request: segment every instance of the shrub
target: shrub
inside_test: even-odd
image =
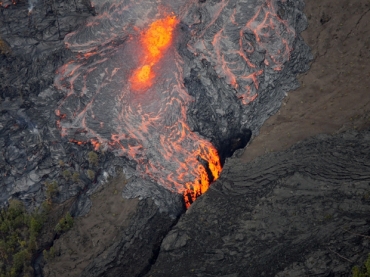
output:
[[[67,182],[71,177],[72,175],[70,171],[68,170],[64,170],[62,174],[65,180],[66,178]]]
[[[91,165],[98,166],[98,157],[97,153],[93,152],[95,151],[90,151],[88,154],[88,160],[90,164]]]
[[[95,178],[95,172],[91,170],[87,170],[87,177],[91,180],[93,181]]]
[[[11,49],[9,45],[5,41],[0,38],[0,54],[9,54],[11,51]]]
[[[74,172],[72,176],[72,180],[75,184],[76,183],[79,181],[80,177],[79,173],[78,172]]]
[[[51,209],[52,208],[51,203],[48,200],[44,201],[41,205],[42,211],[41,215],[47,214]]]
[[[17,200],[11,200],[7,209],[0,210],[0,276],[32,276],[31,263],[32,254],[33,254],[37,247],[37,239],[43,226],[45,219],[37,212],[30,214],[27,213],[23,204]]]
[[[55,249],[53,245],[52,247],[50,247],[49,251],[45,250],[43,250],[43,255],[45,260],[48,261],[52,260],[55,256]]]
[[[34,237],[38,236],[38,235],[41,230],[43,226],[43,221],[42,216],[38,215],[35,215],[31,217],[29,225],[30,232],[30,236]]]
[[[66,217],[61,218],[55,228],[55,231],[59,233],[63,233],[69,230],[73,227],[73,223],[74,223],[73,219],[69,212],[64,216]]]
[[[51,202],[52,198],[55,197],[58,191],[58,185],[56,181],[51,181],[53,182],[45,182],[46,190],[46,195],[47,199]]]
[[[352,269],[352,277],[370,277],[370,254],[369,254],[367,259],[362,267],[356,266]]]

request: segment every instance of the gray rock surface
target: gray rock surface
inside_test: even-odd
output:
[[[141,276],[147,272],[155,258],[161,242],[163,238],[168,232],[177,219],[169,218],[167,214],[160,212],[158,206],[150,199],[146,199],[139,202],[134,214],[128,227],[123,231],[121,235],[114,239],[113,244],[101,253],[87,265],[80,276],[83,277],[106,277],[129,276]]]
[[[117,155],[124,156],[136,163],[137,176],[148,179],[174,192],[183,193],[187,187],[197,183],[208,164],[220,164],[212,159],[215,146],[224,159],[229,153],[221,150],[231,148],[232,139],[248,138],[238,148],[244,147],[251,134],[256,134],[265,120],[279,108],[286,92],[297,87],[296,75],[307,70],[311,55],[309,49],[300,36],[307,24],[303,11],[303,1],[258,0],[188,1],[111,0],[107,1],[91,1],[98,16],[90,17],[85,24],[65,38],[65,43],[75,55],[56,72],[55,84],[58,92],[65,95],[56,108],[62,133],[67,138],[87,143],[92,140],[99,143]],[[178,22],[172,33],[173,41],[163,52],[160,60],[149,67],[155,76],[150,86],[137,91],[131,81],[134,72],[143,67],[150,59],[142,42],[142,36],[147,32],[152,23],[165,18],[167,14],[173,14]],[[151,194],[151,188],[140,182],[137,187],[143,195]]]
[[[177,170],[197,144],[208,139],[218,148],[232,145],[230,141],[257,134],[265,119],[278,109],[286,92],[296,87],[295,75],[307,70],[311,55],[299,34],[306,26],[302,0],[269,1],[241,0],[173,1],[169,4],[181,19],[176,32],[177,39],[164,62],[163,76],[170,76],[170,83],[159,82],[156,91],[165,104],[163,110],[151,97],[132,99],[130,92],[126,103],[117,101],[117,92],[126,85],[128,77],[137,64],[130,60],[136,45],[128,43],[128,36],[140,36],[134,25],[144,30],[157,15],[158,4],[166,1],[93,1],[101,15],[94,17],[95,11],[87,0],[57,0],[53,1],[31,1],[33,9],[24,1],[5,1],[0,4],[0,37],[7,50],[0,50],[0,205],[12,197],[20,198],[32,209],[45,199],[45,183],[58,180],[58,192],[53,201],[60,203],[72,198],[77,199],[71,210],[73,216],[86,216],[92,206],[90,197],[108,178],[124,171],[131,180],[123,192],[124,197],[142,197],[129,223],[109,246],[98,252],[83,270],[82,276],[141,276],[149,270],[148,276],[346,276],[354,263],[360,261],[368,250],[369,186],[369,132],[344,134],[333,137],[321,137],[304,142],[285,152],[265,156],[245,166],[235,158],[229,160],[219,181],[195,203],[161,242],[183,208],[179,195],[158,186],[163,184],[175,192],[174,184],[165,179],[172,174],[178,178]],[[117,127],[122,133],[119,142],[124,148],[110,149],[123,156],[115,157],[104,144],[97,158],[98,164],[89,161],[88,154],[94,148],[87,143],[100,135],[109,143]],[[150,114],[146,117],[134,117],[132,127],[123,116],[117,121],[112,120],[132,103],[134,115],[138,110],[137,100]],[[157,111],[164,114],[158,127],[147,124]],[[165,159],[159,145],[163,138],[172,156]],[[68,70],[76,66],[75,71],[61,72],[54,84],[55,71],[63,65]],[[98,132],[87,132],[81,119],[84,115],[90,128]],[[140,155],[127,159],[130,146]],[[174,98],[167,99],[166,86],[178,88],[170,92]],[[193,155],[195,166],[204,166],[204,161]],[[85,108],[90,102],[98,107],[95,113]],[[57,107],[70,117],[56,116]],[[154,161],[157,167],[150,168],[148,175],[145,167]],[[169,142],[186,149],[181,154]],[[61,136],[62,127],[70,127],[65,137]],[[103,125],[95,119],[96,115],[104,117]],[[168,130],[181,135],[169,138]],[[115,110],[111,107],[117,103],[123,104]],[[109,94],[94,94],[100,89]],[[184,138],[181,133],[185,128],[188,133]],[[138,130],[138,122],[146,128]],[[75,118],[80,111],[87,112]],[[82,25],[78,32],[70,33]],[[191,172],[190,179],[197,175]],[[156,262],[160,245],[161,251]]]
[[[87,159],[87,153],[93,149],[75,145],[62,138],[58,129],[55,113],[55,105],[63,96],[52,89],[56,69],[64,63],[71,56],[71,52],[65,48],[63,39],[65,35],[75,29],[94,13],[92,8],[87,1],[63,1],[33,1],[32,10],[26,1],[15,1],[11,6],[4,2],[0,6],[0,37],[2,44],[7,45],[9,51],[0,51],[0,144],[1,148],[0,157],[0,206],[4,205],[11,196],[22,200],[30,210],[39,205],[45,198],[45,183],[55,181],[58,185],[58,193],[53,201],[62,202],[101,183],[99,175],[95,180],[91,180],[86,177],[86,171],[89,166]],[[62,171],[67,171],[71,174],[76,173],[79,177],[73,181],[69,178],[63,178]],[[105,158],[100,158],[99,162],[104,162]],[[96,168],[89,168],[97,172]]]
[[[156,205],[158,206],[161,213],[165,213],[169,215],[174,219],[181,215],[184,211],[185,207],[183,201],[183,196],[179,194],[170,191],[150,181],[135,177],[130,179],[123,189],[122,194],[123,198],[130,199],[134,198],[145,199],[149,198],[153,200]],[[145,190],[141,189],[145,186]]]
[[[259,158],[248,164],[243,164],[235,157],[227,161],[220,179],[202,196],[189,209],[164,239],[157,261],[146,276],[240,276],[350,276],[352,266],[359,264],[366,258],[369,251],[370,217],[370,130],[361,133],[350,132],[332,136],[322,135],[297,144],[285,152],[269,154]]]
[[[307,25],[303,11],[303,1],[258,0],[192,1],[134,1],[124,0],[96,1],[74,0],[36,1],[27,2],[23,0],[10,5],[10,1],[0,3],[0,36],[2,48],[0,54],[0,142],[1,149],[0,156],[0,204],[4,205],[11,196],[22,199],[31,210],[45,199],[45,182],[58,181],[58,193],[54,200],[59,203],[74,197],[82,200],[76,215],[85,215],[90,206],[80,194],[89,194],[105,181],[108,175],[115,176],[115,165],[119,166],[145,181],[137,183],[122,194],[126,197],[153,197],[160,206],[176,208],[176,196],[158,197],[153,188],[159,185],[174,193],[184,193],[206,175],[212,180],[217,176],[218,169],[211,175],[209,165],[219,166],[220,162],[214,153],[216,147],[222,159],[230,155],[235,149],[244,147],[251,136],[256,134],[267,117],[277,111],[286,92],[297,87],[296,75],[307,70],[311,55],[307,46],[300,37],[300,33]],[[162,5],[177,16],[178,22],[173,34],[173,42],[156,68],[158,75],[152,88],[140,93],[131,90],[128,80],[138,66],[142,66],[140,36],[153,21],[165,17],[161,10]],[[88,162],[88,154],[99,140],[100,151],[98,165]],[[79,175],[73,181],[72,174]]]
[[[178,49],[185,62],[184,68],[185,85],[189,93],[194,99],[188,110],[188,120],[190,127],[212,141],[218,150],[222,149],[230,139],[244,129],[251,130],[253,136],[258,135],[260,128],[266,119],[276,112],[287,92],[298,87],[296,75],[308,70],[312,56],[309,48],[299,34],[307,27],[307,19],[303,13],[304,1],[288,1],[230,0],[228,1],[195,1],[188,7],[182,21],[191,28],[189,32],[190,37],[186,47]]]

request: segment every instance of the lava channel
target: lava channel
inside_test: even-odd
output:
[[[269,87],[275,87],[275,81],[281,77],[285,65],[289,60],[296,36],[292,20],[285,17],[279,7],[280,0],[237,0],[205,1],[129,0],[117,0],[105,1],[92,0],[98,15],[88,19],[86,25],[65,37],[65,46],[77,54],[75,59],[68,62],[58,70],[54,85],[66,95],[55,112],[61,117],[58,123],[62,134],[71,140],[83,143],[91,142],[98,148],[109,149],[136,162],[136,169],[139,174],[171,190],[184,194],[188,206],[199,195],[206,191],[211,181],[217,179],[221,170],[220,161],[216,150],[211,143],[188,127],[187,109],[196,100],[185,90],[184,81],[190,72],[183,73],[183,67],[189,69],[176,49],[176,41],[180,41],[178,24],[180,20],[191,36],[184,49],[186,53],[192,55],[192,67],[200,68],[199,83],[204,81],[205,93],[212,94],[212,78],[202,72],[202,66],[207,64],[229,88],[225,92],[219,91],[209,98],[213,105],[220,107],[216,101],[230,101],[231,107],[240,107],[239,117],[245,128],[250,123],[245,121],[251,108],[246,106],[257,99],[260,93],[267,93]],[[227,119],[222,117],[230,112],[212,107],[216,122],[227,123]]]
[[[152,68],[154,67],[163,56],[168,47],[171,45],[172,39],[173,31],[178,22],[177,18],[174,16],[168,16],[164,18],[154,21],[145,32],[142,33],[140,41],[141,41],[144,52],[141,64],[138,69],[135,70],[130,78],[130,82],[132,90],[139,90],[146,89],[152,86],[155,75]]]
[[[186,122],[186,111],[191,98],[183,86],[182,60],[177,53],[173,43],[178,20],[173,14],[158,19],[149,23],[147,28],[139,32],[137,27],[130,30],[131,35],[122,43],[111,42],[79,55],[59,69],[55,83],[58,89],[64,91],[66,96],[61,102],[55,113],[61,118],[58,122],[63,136],[67,136],[72,141],[80,143],[90,142],[98,148],[107,148],[119,155],[125,156],[137,162],[136,168],[142,177],[148,178],[173,191],[183,194],[187,207],[200,195],[208,189],[210,182],[218,178],[221,170],[221,164],[217,151],[210,142],[190,130]],[[67,46],[73,48],[73,40],[67,40]],[[78,32],[71,35],[78,37]]]

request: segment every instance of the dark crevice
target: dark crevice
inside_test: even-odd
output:
[[[138,277],[145,277],[147,273],[151,270],[152,267],[156,262],[159,255],[162,243],[164,239],[172,229],[178,222],[180,218],[185,212],[185,203],[184,205],[184,212],[176,218],[176,219],[173,223],[169,228],[168,230],[163,236],[159,243],[158,243],[154,245],[153,244],[152,255],[148,261],[148,263],[143,269],[137,276]]]

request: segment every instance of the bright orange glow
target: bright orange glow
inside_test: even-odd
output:
[[[207,191],[210,185],[211,180],[209,179],[209,175],[206,170],[204,166],[199,166],[198,171],[200,173],[199,180],[191,183],[187,183],[185,186],[186,188],[183,193],[186,207],[187,209],[196,199],[198,197]],[[218,179],[221,171],[222,170],[220,160],[217,151],[211,144],[207,143],[207,145],[202,145],[203,148],[209,150],[204,152],[208,154],[201,153],[197,153],[199,157],[208,162],[208,168],[211,172],[214,181]]]
[[[183,195],[186,207],[190,206],[197,198],[208,190],[210,183],[219,177],[221,170],[221,163],[217,151],[212,144],[192,131],[186,123],[187,111],[186,105],[190,98],[182,86],[181,74],[166,76],[168,82],[175,86],[173,94],[160,92],[166,97],[161,99],[152,106],[147,103],[145,97],[133,97],[127,100],[124,113],[120,114],[117,120],[124,123],[122,129],[118,128],[116,133],[111,133],[111,137],[100,136],[99,132],[105,127],[106,121],[98,122],[98,117],[92,116],[94,120],[94,128],[98,125],[97,129],[93,129],[85,118],[94,106],[92,102],[82,110],[71,113],[59,108],[55,111],[59,119],[58,123],[62,136],[75,135],[73,131],[63,125],[77,115],[83,118],[80,122],[81,132],[85,131],[83,137],[90,137],[89,141],[96,151],[110,147],[119,153],[137,162],[137,171],[164,186]],[[170,49],[173,42],[173,35],[178,19],[174,16],[168,16],[151,23],[146,30],[142,31],[137,42],[130,42],[129,54],[134,49],[137,56],[132,59],[136,63],[128,74],[124,71],[124,77],[121,84],[126,85],[126,77],[129,81],[129,88],[123,88],[122,95],[147,91],[156,81],[156,75],[160,75],[161,60],[168,62],[172,60],[174,51]],[[56,71],[62,78],[55,80],[55,86],[60,89],[68,91],[65,101],[83,95],[90,77],[88,73],[100,69],[95,66],[87,69],[87,73],[81,74],[81,70],[86,70],[81,65],[74,61],[70,61]],[[84,62],[100,54],[95,51],[78,55],[78,60]],[[74,82],[83,75],[84,86],[81,92],[74,91]],[[153,139],[159,149],[157,154],[151,159],[151,148],[155,145],[149,139]],[[119,68],[114,68],[111,73],[112,78],[118,75]],[[88,141],[80,141],[73,138],[69,141],[81,145]],[[173,123],[165,120],[175,112]],[[151,100],[158,94],[157,90],[152,90]],[[162,73],[168,74],[168,68],[164,68]],[[158,111],[156,111],[157,105],[162,105]],[[133,27],[135,31],[140,31],[137,27]],[[144,108],[150,107],[151,111]],[[140,101],[139,106],[136,101]]]
[[[73,138],[81,131],[79,138],[91,138],[91,143],[95,150],[110,148],[116,153],[136,162],[137,172],[171,190],[183,194],[186,206],[190,206],[196,198],[207,191],[211,182],[219,178],[221,167],[220,159],[214,146],[187,125],[187,105],[194,100],[184,86],[183,60],[172,46],[175,35],[174,31],[180,19],[167,13],[159,19],[151,21],[144,29],[125,23],[124,30],[128,28],[129,39],[126,45],[115,52],[93,47],[96,50],[82,51],[77,57],[58,69],[54,85],[59,90],[66,92],[66,96],[55,113],[59,118],[57,124],[62,136],[72,137],[70,141],[79,145],[87,143]],[[234,89],[242,104],[246,105],[255,100],[267,67],[277,70],[282,70],[289,59],[295,32],[288,22],[278,17],[276,1],[268,0],[256,10],[256,14],[240,26],[238,17],[238,5],[230,6],[228,1],[223,0],[212,6],[211,19],[201,32],[189,31],[194,37],[186,46],[200,60],[208,61],[220,78]],[[223,19],[225,8],[229,16],[230,23],[234,25],[231,38],[225,28],[213,28],[218,24],[218,19]],[[118,88],[122,90],[117,95],[116,108],[111,106],[111,101],[99,101],[95,106],[95,100],[112,94],[111,90]],[[105,12],[87,23],[86,27],[92,30],[107,18],[110,19],[110,12]],[[67,48],[79,50],[82,45],[73,33],[65,42]],[[111,59],[124,56],[128,60],[123,68],[113,60],[114,69],[110,66],[105,66]],[[261,66],[252,55],[256,52],[264,56],[265,66]],[[147,91],[160,81],[163,89],[150,89],[151,95],[136,95]],[[75,105],[76,99],[90,99],[86,105]],[[101,110],[94,107],[105,107],[107,115],[100,116]],[[114,32],[116,27],[112,27],[112,36],[121,35]],[[199,1],[189,1],[189,7]],[[105,78],[94,77],[104,73]],[[91,48],[90,43],[86,43],[86,49]],[[140,5],[134,1],[127,1],[135,5]],[[166,64],[167,68],[160,68],[161,64]],[[111,11],[117,7],[114,2]],[[131,32],[136,32],[138,36],[133,36]],[[164,78],[159,80],[160,72]],[[124,8],[129,10],[130,3]],[[114,120],[112,125],[107,120]],[[207,37],[212,37],[210,43]],[[269,47],[272,42],[275,47]],[[108,49],[115,46],[110,44]],[[87,86],[94,83],[94,87]],[[165,6],[163,12],[168,10]]]
[[[143,67],[139,69],[137,73],[137,78],[138,76],[139,81],[144,82],[149,80],[150,79],[151,71],[151,67],[148,65],[144,65]]]
[[[145,65],[140,68],[134,71],[134,73],[130,79],[131,85],[131,86],[134,90],[138,90],[150,87],[152,85],[152,81],[154,77],[154,74],[150,65]]]
[[[155,74],[153,71],[153,67],[163,56],[167,48],[171,45],[172,39],[173,31],[178,21],[175,16],[167,16],[166,18],[155,21],[150,25],[147,31],[142,34],[141,41],[145,54],[142,60],[141,65],[138,69],[136,69],[130,79],[131,87],[134,90],[148,89],[152,85]],[[211,179],[215,180],[218,178],[221,171],[221,165],[217,151],[210,143],[205,143],[198,152],[188,158],[187,164],[194,164],[198,157],[207,162],[208,172],[204,166],[200,165],[197,171],[199,175],[199,179],[185,184],[186,189],[183,192],[185,203],[187,208],[194,202],[196,198],[208,190],[211,180],[209,174],[212,175]],[[176,149],[179,151],[184,151],[181,149]],[[187,170],[185,165],[183,169]],[[186,136],[184,133],[182,136]]]
[[[101,145],[99,141],[97,140],[91,139],[91,143],[94,148],[95,151],[98,151]]]
[[[172,40],[172,34],[173,30],[177,23],[176,17],[172,16],[167,17],[156,21],[151,24],[149,29],[143,36],[142,41],[148,52],[149,60],[155,61],[161,58],[162,53],[164,49],[168,47],[168,46]]]
[[[132,89],[137,90],[147,88],[152,85],[152,81],[155,75],[152,69],[155,64],[162,58],[164,52],[170,45],[172,41],[172,37],[173,31],[178,21],[175,16],[167,16],[166,18],[157,20],[152,23],[147,31],[142,34],[141,38],[141,42],[144,49],[144,57],[141,63],[143,65],[136,69],[130,79]]]

